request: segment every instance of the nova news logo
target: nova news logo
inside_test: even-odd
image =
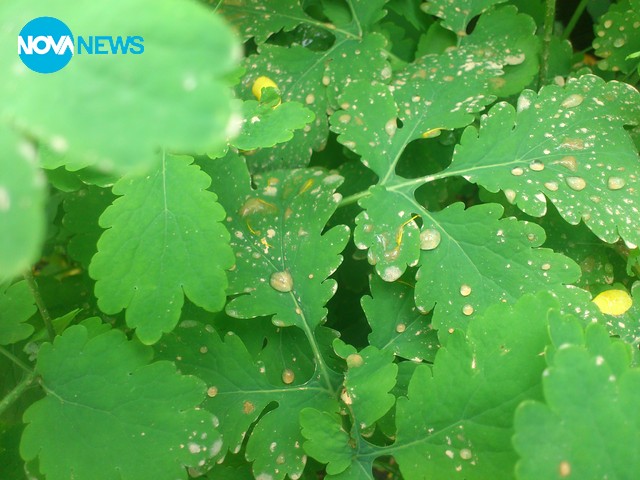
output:
[[[71,60],[74,55],[142,54],[144,51],[143,36],[107,36],[103,35],[91,36],[78,36],[75,42],[71,31],[65,23],[54,17],[39,17],[30,21],[23,27],[18,36],[18,54],[23,63],[30,69],[36,72],[45,74],[57,72],[66,66]]]

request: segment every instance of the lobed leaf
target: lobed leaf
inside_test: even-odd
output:
[[[605,329],[598,325],[588,327],[583,338],[574,336],[572,342],[562,344],[551,358],[543,377],[545,403],[530,401],[524,403],[516,410],[514,445],[521,457],[516,470],[519,479],[589,478],[633,478],[640,467],[636,452],[639,441],[640,420],[635,407],[640,397],[640,371],[629,368],[629,357],[626,349],[614,348]]]
[[[236,266],[229,274],[228,294],[237,295],[228,304],[226,310],[229,315],[241,318],[274,315],[272,322],[279,327],[295,325],[310,335],[326,318],[325,303],[335,294],[336,282],[327,279],[341,263],[341,253],[348,239],[349,231],[346,226],[334,227],[323,234],[324,227],[342,197],[334,191],[342,182],[342,177],[326,173],[320,169],[307,169],[271,172],[268,176],[253,176],[254,190],[248,172],[242,159],[232,154],[212,164],[213,186],[227,210],[227,223],[232,235],[231,243],[236,255]]]
[[[546,213],[548,198],[566,221],[574,225],[582,221],[602,240],[613,243],[621,237],[632,246],[640,243],[640,229],[634,220],[640,207],[640,191],[637,186],[640,170],[637,151],[623,126],[637,124],[640,108],[640,97],[635,89],[626,84],[615,82],[606,83],[598,77],[588,75],[568,81],[564,88],[554,85],[543,87],[539,94],[527,90],[519,97],[517,110],[505,103],[496,104],[482,120],[479,132],[473,127],[466,128],[446,175],[457,174],[494,192],[502,189],[508,200],[529,215],[541,216]]]
[[[299,130],[314,120],[314,114],[297,102],[286,102],[280,105],[280,97],[274,94],[270,102],[266,99],[267,95],[263,95],[260,102],[250,100],[243,102],[242,111],[243,123],[239,135],[230,142],[238,149],[247,150],[270,147],[276,144],[286,142],[292,139],[295,130]]]
[[[35,300],[32,293],[28,286],[27,282],[23,280],[10,285],[0,285],[0,345],[7,345],[12,344],[29,337],[34,331],[33,326],[25,322],[36,312]]]
[[[39,351],[36,371],[41,377],[46,396],[30,406],[24,414],[25,427],[20,446],[20,454],[27,462],[38,458],[40,471],[50,480],[68,480],[72,478],[89,478],[97,480],[140,480],[164,478],[187,479],[186,466],[196,467],[218,454],[222,445],[221,438],[213,426],[212,415],[197,407],[205,396],[205,385],[197,378],[177,374],[174,365],[166,361],[150,363],[151,351],[134,341],[128,341],[122,332],[114,330],[92,334],[83,326],[71,326],[51,344],[45,343]],[[107,451],[110,455],[95,455]]]
[[[598,67],[604,70],[620,71],[624,73],[631,73],[637,64],[637,60],[635,61],[628,56],[640,51],[640,0],[624,0],[611,4],[608,11],[599,18],[598,22],[594,27],[596,37],[592,44],[597,56],[603,58],[598,63]]]
[[[157,162],[156,152],[160,146],[179,151],[211,151],[238,132],[228,77],[237,68],[241,54],[238,42],[230,29],[221,19],[196,2],[172,0],[146,0],[133,3],[123,0],[109,2],[110,15],[105,15],[100,5],[87,1],[71,4],[64,0],[40,0],[24,5],[19,2],[3,2],[0,16],[7,20],[3,29],[0,44],[4,45],[0,63],[0,69],[7,73],[0,84],[0,96],[5,100],[0,108],[0,117],[63,156],[65,164],[70,171],[93,165],[102,170],[122,172],[144,169]],[[139,55],[76,55],[68,66],[52,75],[43,75],[29,71],[15,54],[15,40],[21,28],[32,19],[44,13],[63,20],[75,35],[102,34],[143,37],[145,51]]]
[[[393,352],[397,356],[416,361],[426,360],[432,362],[438,347],[438,341],[436,331],[431,327],[430,319],[416,308],[414,300],[414,290],[411,286],[399,282],[391,283],[385,282],[375,275],[370,278],[371,297],[363,296],[361,300],[362,307],[372,330],[368,337],[369,343],[381,350]]]
[[[496,4],[504,2],[507,0],[457,0],[455,4],[449,0],[429,0],[422,3],[421,7],[423,11],[441,18],[441,25],[446,28],[454,32],[461,37],[465,37],[467,27],[470,21],[479,14],[487,10]]]
[[[251,431],[246,446],[246,459],[253,464],[252,468],[256,478],[282,479],[287,475],[292,479],[300,478],[306,462],[299,425],[293,413],[307,407],[330,411],[337,409],[337,405],[332,395],[315,375],[298,385],[291,385],[289,372],[281,371],[281,380],[275,384],[269,381],[265,371],[272,365],[259,364],[254,361],[240,338],[232,332],[228,333],[223,342],[213,328],[188,321],[160,344],[161,355],[165,358],[175,360],[182,372],[196,375],[208,384],[208,397],[203,407],[215,415],[215,423],[223,439],[222,457],[227,450],[236,453],[240,451],[247,432]],[[277,407],[264,410],[275,402]]]
[[[126,308],[127,323],[144,343],[151,344],[156,342],[162,334],[172,330],[178,322],[185,295],[197,305],[210,311],[220,311],[226,302],[226,270],[233,265],[232,252],[228,243],[229,235],[222,222],[225,214],[214,193],[204,190],[210,185],[210,178],[196,166],[192,165],[193,158],[163,154],[160,163],[146,176],[129,175],[115,184],[113,194],[121,196],[100,216],[100,226],[107,229],[98,242],[98,251],[91,261],[89,273],[96,281],[95,292],[101,310],[112,315]]]

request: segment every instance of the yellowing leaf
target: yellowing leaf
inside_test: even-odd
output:
[[[252,92],[258,101],[261,99],[262,93],[263,88],[273,88],[277,90],[278,88],[277,84],[272,80],[268,77],[264,76],[259,76],[254,82],[252,88]]]
[[[598,307],[602,313],[617,316],[622,315],[630,309],[633,303],[631,297],[626,291],[617,289],[605,291],[596,296],[593,301]]]

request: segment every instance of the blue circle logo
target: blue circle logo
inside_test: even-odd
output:
[[[53,17],[38,17],[28,22],[21,30],[18,37],[18,54],[23,63],[30,69],[36,72],[45,74],[57,72],[66,66],[73,56],[74,52],[73,36],[68,26],[63,22]]]

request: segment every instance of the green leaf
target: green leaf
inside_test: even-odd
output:
[[[177,374],[174,365],[165,361],[149,364],[151,351],[136,342],[128,341],[121,331],[110,331],[91,337],[84,326],[72,326],[52,344],[44,344],[39,352],[36,370],[47,395],[28,408],[24,415],[26,426],[20,446],[21,455],[28,462],[38,457],[40,469],[48,480],[67,480],[71,478],[111,480],[117,477],[126,480],[187,479],[186,465],[194,467],[217,455],[222,445],[219,435],[213,427],[212,415],[197,407],[205,396],[205,385],[196,378]]]
[[[362,162],[380,176],[380,184],[386,184],[396,179],[395,168],[406,146],[413,140],[437,135],[441,129],[452,129],[465,126],[472,122],[475,114],[492,102],[493,97],[480,93],[486,91],[489,80],[502,73],[498,64],[475,57],[472,53],[461,48],[441,55],[429,55],[418,59],[397,74],[392,83],[392,89],[385,85],[367,80],[363,82],[350,82],[339,97],[341,108],[331,116],[331,129],[339,135],[338,140],[348,148],[362,156]]]
[[[72,171],[92,164],[103,170],[127,171],[133,169],[140,170],[158,161],[156,153],[160,146],[179,151],[209,151],[224,143],[237,129],[227,76],[236,69],[240,58],[239,44],[229,27],[218,17],[196,2],[144,0],[135,3],[119,0],[109,3],[109,15],[105,15],[100,5],[84,1],[81,8],[64,0],[40,0],[26,5],[15,2],[3,2],[0,15],[7,20],[0,37],[2,48],[0,69],[7,73],[0,84],[0,95],[4,100],[0,109],[0,117],[64,156],[65,165]],[[27,20],[40,16],[44,13],[64,21],[75,35],[141,36],[144,40],[144,52],[139,55],[91,55],[78,52],[67,67],[53,74],[42,75],[29,71],[15,54],[15,39]]]
[[[346,344],[337,338],[334,342],[334,347],[338,355],[345,359],[348,367],[343,384],[344,388],[341,398],[350,410],[360,429],[365,429],[371,426],[389,411],[395,402],[395,397],[388,392],[395,386],[398,367],[393,361],[393,355],[391,351],[382,351],[372,346],[368,346],[358,353],[355,347]]]
[[[247,73],[243,81],[241,95],[247,98],[255,79],[261,76],[268,76],[277,84],[282,94],[283,102],[300,102],[314,113],[315,120],[310,129],[298,130],[291,141],[270,149],[262,150],[247,158],[252,169],[265,170],[269,168],[299,167],[307,165],[313,150],[321,150],[326,143],[329,131],[328,127],[327,112],[328,107],[338,107],[334,100],[345,84],[354,81],[388,81],[392,74],[383,51],[387,41],[379,34],[369,34],[360,39],[349,35],[339,36],[328,50],[317,52],[295,44],[287,47],[266,44],[259,46],[258,54],[247,58]]]
[[[0,285],[0,345],[6,345],[14,343],[29,337],[33,333],[34,329],[31,325],[25,322],[36,312],[36,308],[33,295],[28,286],[27,282],[23,280],[10,285]]]
[[[372,330],[368,338],[370,344],[384,351],[390,351],[403,358],[418,361],[426,360],[432,362],[438,347],[438,342],[436,331],[431,327],[430,319],[416,308],[414,301],[414,288],[399,282],[393,283],[384,282],[378,276],[373,276],[370,281],[371,291],[371,297],[365,295],[361,300],[362,306]]]
[[[244,101],[242,109],[243,124],[239,136],[232,140],[231,144],[237,148],[244,150],[271,147],[278,143],[288,142],[293,136],[293,132],[302,128],[314,120],[315,116],[312,112],[297,102],[286,102],[280,105],[280,98],[276,93],[271,101],[267,101],[268,94],[264,93],[260,102],[253,100]]]
[[[626,74],[632,72],[637,62],[632,61],[628,56],[640,50],[640,0],[622,0],[612,4],[607,13],[601,16],[594,28],[596,35],[593,45],[596,56],[603,58],[598,63],[598,67],[604,70],[621,71]]]
[[[640,113],[640,97],[635,89],[626,84],[615,82],[606,83],[598,77],[587,75],[568,81],[564,88],[554,85],[543,87],[539,94],[526,89],[519,98],[517,110],[507,103],[498,103],[482,119],[479,133],[474,126],[466,129],[457,148],[451,165],[442,175],[462,175],[468,180],[481,185],[492,192],[503,190],[508,200],[529,215],[544,216],[549,198],[566,221],[574,225],[582,221],[602,240],[612,244],[621,237],[630,244],[640,244],[640,228],[635,221],[640,204],[640,189],[638,185],[640,170],[637,151],[623,126],[637,124]]]
[[[305,451],[314,458],[323,463],[327,464],[326,470],[327,474],[332,475],[343,472],[351,464],[353,452],[349,445],[349,433],[342,428],[339,415],[308,408],[301,411],[300,420],[303,429],[302,434],[308,439],[304,444]]]
[[[448,343],[437,352],[433,368],[419,364],[412,377],[407,396],[398,398],[396,406],[397,433],[393,445],[375,446],[359,436],[354,437],[338,432],[339,425],[330,427],[331,415],[302,412],[303,433],[309,440],[309,453],[330,464],[336,474],[347,468],[347,459],[351,459],[350,471],[367,471],[376,457],[391,455],[395,458],[405,480],[447,480],[461,476],[469,480],[511,479],[517,457],[511,443],[514,413],[521,400],[542,398],[540,380],[545,364],[542,354],[549,343],[547,313],[560,305],[548,293],[525,297],[513,306],[498,304],[470,324],[466,337],[460,332],[451,333]],[[325,431],[338,431],[330,441]]]
[[[301,6],[299,1],[265,0],[248,0],[239,2],[235,0],[222,0],[219,4],[218,12],[236,27],[245,41],[252,38],[259,44],[264,43],[272,34],[281,30],[289,31],[303,23],[319,23],[305,13]]]
[[[96,281],[95,293],[101,310],[108,314],[114,314],[126,308],[126,319],[143,343],[152,344],[164,333],[171,331],[178,322],[185,295],[197,305],[210,311],[220,311],[225,303],[226,276],[224,271],[233,265],[232,253],[228,244],[229,234],[221,222],[225,217],[224,211],[217,201],[216,195],[206,190],[210,183],[209,177],[196,166],[192,165],[193,159],[185,156],[163,155],[160,164],[145,176],[131,175],[120,180],[113,188],[113,194],[122,196],[100,216],[100,226],[107,229],[98,242],[98,252],[92,259],[89,272]]]
[[[471,35],[462,37],[459,45],[477,54],[481,58],[504,65],[504,75],[491,80],[491,92],[496,95],[504,97],[518,93],[532,82],[538,72],[540,39],[535,35],[536,25],[533,19],[527,15],[519,14],[515,6],[509,5],[504,7],[489,11],[480,17]]]
[[[65,196],[63,205],[65,213],[63,220],[63,225],[66,231],[71,234],[67,247],[67,252],[69,256],[81,263],[86,269],[90,265],[91,259],[97,250],[97,242],[104,230],[99,226],[99,217],[104,211],[116,198],[109,190],[93,186],[87,186]]]
[[[424,313],[435,307],[432,324],[435,329],[465,329],[470,320],[483,313],[487,307],[498,302],[513,302],[525,294],[559,287],[574,281],[579,277],[579,267],[568,258],[547,249],[538,248],[545,240],[544,230],[534,223],[520,222],[513,218],[501,219],[504,209],[498,204],[478,205],[465,210],[463,203],[456,203],[439,212],[429,212],[416,202],[405,195],[376,186],[372,189],[373,195],[360,201],[365,210],[357,219],[358,225],[354,238],[359,248],[369,247],[368,258],[382,279],[388,282],[396,281],[408,266],[420,265],[416,276],[415,299],[417,308]],[[416,215],[422,219],[422,230],[412,218]]]
[[[598,344],[611,347],[611,342],[605,329],[597,325],[588,327],[584,345],[564,343],[553,356],[551,364],[543,376],[544,402],[525,402],[516,410],[514,445],[521,457],[516,470],[519,479],[602,478],[634,478],[640,466],[640,461],[636,453],[640,438],[640,419],[636,406],[640,398],[640,371],[628,367],[629,356],[621,369],[618,356],[596,353]]]
[[[44,206],[45,200],[44,177],[35,165],[35,155],[30,153],[30,146],[26,141],[19,145],[17,137],[10,130],[0,125],[0,193],[0,282],[9,280],[27,270],[39,257],[45,235],[45,223]]]
[[[507,0],[457,0],[455,4],[448,0],[430,0],[425,2],[421,6],[422,10],[429,14],[434,15],[442,19],[441,25],[462,37],[466,35],[466,29],[470,21],[479,14],[487,10],[496,4],[504,2]]]
[[[239,336],[232,333],[227,334],[223,342],[212,327],[190,322],[184,324],[160,344],[161,355],[165,358],[174,359],[182,372],[196,375],[208,384],[208,397],[203,407],[216,416],[216,422],[224,443],[222,453],[228,450],[234,453],[240,451],[247,432],[251,431],[246,447],[246,459],[252,463],[255,478],[283,479],[287,475],[293,479],[300,478],[307,458],[302,449],[302,439],[296,413],[307,406],[328,411],[338,410],[336,402],[315,375],[298,385],[290,385],[290,372],[281,371],[281,380],[276,384],[270,383],[264,371],[271,366],[255,363]],[[278,408],[270,408],[265,413],[265,408],[275,402]]]
[[[251,189],[251,180],[242,159],[232,154],[223,159],[212,162],[210,170],[213,175],[213,187],[227,211],[227,225],[232,233],[231,244],[236,254],[236,266],[229,274],[229,294],[238,295],[229,302],[225,311],[232,316],[243,318],[272,315],[275,326],[297,326],[307,333],[313,332],[326,318],[325,303],[335,294],[336,282],[327,279],[341,263],[340,253],[348,240],[349,230],[346,226],[334,227],[323,234],[323,230],[342,197],[334,192],[343,180],[339,175],[326,173],[320,169],[307,169],[271,172],[268,176],[253,176],[255,189]]]

